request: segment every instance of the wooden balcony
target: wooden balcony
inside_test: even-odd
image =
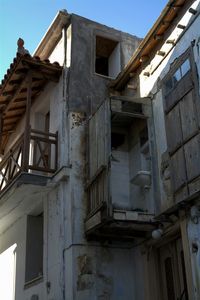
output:
[[[88,126],[88,154],[87,158],[88,174],[85,188],[87,195],[87,214],[85,222],[85,231],[88,238],[105,238],[129,240],[136,238],[145,238],[150,236],[153,229],[157,227],[158,223],[154,218],[154,195],[152,174],[151,153],[147,118],[151,119],[151,111],[145,99],[142,99],[143,107],[138,99],[132,102],[125,98],[122,99],[106,100],[89,119]]]
[[[16,142],[6,154],[5,154],[0,163],[0,193],[4,190],[9,187],[14,180],[21,174],[25,172],[26,173],[41,175],[48,175],[54,173],[57,169],[57,156],[58,158],[57,149],[58,144],[57,139],[57,133],[47,133],[29,128],[29,130],[22,134]]]

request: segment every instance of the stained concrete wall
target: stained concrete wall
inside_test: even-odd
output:
[[[16,290],[16,300],[31,299],[31,295],[37,295],[40,300],[83,299],[87,300],[102,299],[132,299],[135,293],[134,282],[134,266],[133,251],[126,249],[122,249],[120,245],[105,246],[100,243],[88,242],[85,237],[84,224],[86,213],[85,179],[86,137],[86,117],[85,112],[90,112],[108,96],[108,88],[109,78],[94,74],[94,42],[95,32],[119,40],[121,55],[121,67],[125,65],[140,41],[139,39],[77,16],[72,15],[72,59],[70,69],[65,68],[58,84],[49,83],[41,94],[34,102],[31,109],[31,127],[39,129],[45,124],[41,118],[50,110],[50,132],[58,131],[59,147],[58,163],[60,167],[67,166],[70,176],[55,183],[54,177],[49,183],[49,191],[40,199],[38,193],[34,195],[34,191],[26,189],[26,193],[21,201],[30,196],[33,201],[31,208],[27,207],[19,220],[14,224],[10,220],[10,227],[0,235],[0,253],[14,243],[17,243]],[[44,217],[44,268],[43,281],[24,289],[26,238],[26,214],[31,214],[38,200],[42,200]],[[66,54],[70,49],[65,45],[63,36],[50,57],[50,61],[58,61],[62,64]],[[24,130],[24,120],[23,118],[16,128],[16,132],[11,135],[6,150],[10,148]],[[17,200],[13,195],[13,201]]]
[[[75,282],[72,290],[69,289],[66,295],[66,300],[75,299],[85,300],[86,299],[96,299],[100,300],[111,299],[111,300],[118,299],[134,299],[134,292],[135,288],[134,279],[134,262],[133,255],[129,249],[121,249],[113,246],[97,245],[89,245],[80,245],[74,246],[74,251],[67,251],[65,255],[66,261],[66,265],[68,265],[70,260],[74,261],[73,270],[73,277]],[[70,270],[65,270],[69,274]],[[70,280],[70,275],[67,277]],[[70,287],[70,282],[68,280],[69,285]]]
[[[112,39],[120,42],[121,65],[121,70],[122,70],[140,43],[141,39],[108,27],[75,15],[72,15],[72,55],[69,90],[69,103],[71,111],[89,111],[87,110],[95,111],[97,106],[108,96],[108,85],[110,81],[108,77],[97,74],[95,74],[95,36],[97,35],[105,37],[112,40]]]

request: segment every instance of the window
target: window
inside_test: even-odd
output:
[[[121,70],[120,61],[120,50],[119,43],[116,41],[105,38],[104,37],[96,36],[96,45],[95,66],[95,73],[111,77],[116,77]]]
[[[159,276],[161,289],[161,299],[166,300],[175,300],[177,299],[188,300],[187,282],[186,277],[185,263],[183,253],[183,249],[181,237],[177,239],[173,240],[166,244],[161,247],[158,252],[159,256],[159,262],[158,260],[160,272]]]
[[[165,83],[165,95],[169,93],[172,89],[174,89],[177,83],[189,72],[191,68],[189,58],[187,58],[176,70]]]
[[[25,279],[25,283],[29,283],[34,280],[41,278],[43,274],[43,214],[38,215],[40,216],[30,216],[32,215],[27,216],[27,226],[26,247],[26,262]]]
[[[197,75],[195,70],[190,63],[192,60],[192,52],[186,51],[183,55],[178,58],[175,65],[166,77],[164,81],[164,87],[163,91],[164,97],[165,119],[167,140],[170,163],[170,173],[172,190],[175,202],[181,201],[185,199],[196,191],[198,184],[194,189],[194,182],[200,180],[199,162],[200,160],[200,136],[198,131],[200,119],[198,119],[200,108],[195,95],[195,90],[197,90]]]

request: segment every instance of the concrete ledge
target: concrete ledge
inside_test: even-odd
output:
[[[48,184],[55,183],[55,184],[60,182],[63,181],[67,181],[69,179],[70,175],[70,170],[71,168],[67,166],[65,166],[61,168],[50,178],[52,179],[48,180]]]
[[[114,210],[113,213],[113,219],[117,221],[118,220],[123,221],[132,221],[149,222],[153,222],[154,220],[154,214],[149,214],[140,212],[132,211]]]

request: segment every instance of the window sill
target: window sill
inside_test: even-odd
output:
[[[30,281],[26,282],[24,286],[24,289],[27,289],[42,282],[43,280],[43,275],[42,275],[40,276],[39,276],[35,278]]]
[[[94,72],[94,75],[98,76],[102,78],[110,80],[114,80],[115,78],[116,77],[112,77],[101,74]]]

